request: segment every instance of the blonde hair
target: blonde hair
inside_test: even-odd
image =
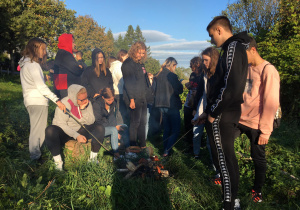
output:
[[[171,57],[169,57],[169,59],[168,57],[162,65],[161,64],[161,69],[159,71],[156,76],[157,76],[161,73],[164,68],[166,68],[170,70],[171,71],[172,71],[171,67],[178,64],[175,58]]]
[[[100,52],[98,52],[95,57],[96,57],[95,62],[95,69],[94,69],[97,76],[98,77],[100,77],[100,71],[104,72],[105,77],[107,73],[106,70],[106,61],[104,53]],[[103,56],[103,63],[101,64],[99,64],[98,57],[98,55],[101,53]]]
[[[131,47],[128,53],[129,57],[133,59],[134,62],[139,63],[141,64],[145,62],[147,58],[147,48],[144,42],[140,41],[138,41],[134,43]],[[141,60],[137,60],[136,55],[136,53],[140,50],[145,50],[145,55]]]
[[[40,57],[39,59],[39,51],[40,47],[44,44],[46,47],[46,42],[43,40],[39,38],[33,38],[29,40],[25,48],[22,53],[22,54],[24,57],[25,60],[25,57],[29,57],[32,63],[32,61],[34,61],[40,64],[44,64],[46,60],[47,56],[45,56],[41,59]]]

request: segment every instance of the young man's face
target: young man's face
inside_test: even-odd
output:
[[[76,60],[78,60],[76,61],[81,60],[81,55],[80,57],[79,53],[76,54]]]
[[[251,49],[247,49],[246,51],[248,60],[248,64],[253,64],[254,56],[254,52],[256,51],[255,48],[252,47]]]
[[[211,38],[211,43],[216,45],[217,47],[221,47],[223,44],[222,38],[221,36],[220,29],[216,27],[211,27],[209,30],[209,35]]]

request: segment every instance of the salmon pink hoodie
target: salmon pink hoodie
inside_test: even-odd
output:
[[[249,65],[248,69],[248,73],[246,86],[245,91],[243,95],[244,102],[241,106],[242,114],[239,123],[251,128],[255,129],[259,129],[261,132],[260,136],[268,140],[273,130],[273,123],[275,114],[279,106],[279,100],[280,78],[278,72],[275,67],[267,61],[264,62],[256,66]]]

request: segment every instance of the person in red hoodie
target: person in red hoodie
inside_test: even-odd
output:
[[[249,48],[246,51],[249,63],[247,81],[243,96],[244,103],[241,106],[241,115],[236,132],[236,136],[239,136],[241,133],[245,133],[250,140],[251,144],[251,155],[255,168],[255,176],[254,185],[252,189],[252,198],[254,202],[262,202],[262,196],[261,191],[265,178],[267,166],[265,155],[265,148],[273,129],[273,125],[275,114],[279,106],[279,100],[280,78],[278,72],[274,66],[262,58],[257,51],[257,45],[255,40],[251,36]]]
[[[83,68],[81,68],[76,60],[73,55],[73,52],[76,52],[75,47],[74,38],[72,34],[62,34],[58,39],[58,47],[59,49],[56,55],[53,68],[54,70],[54,74],[53,78],[54,82],[54,87],[55,91],[59,98],[63,98],[67,96],[67,90],[70,85],[75,84],[81,84],[81,75],[83,71]]]

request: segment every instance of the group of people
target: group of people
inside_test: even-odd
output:
[[[61,149],[65,142],[73,138],[79,142],[85,143],[88,139],[92,139],[91,146],[90,161],[97,162],[97,155],[105,136],[111,136],[112,149],[116,158],[120,157],[118,149],[118,142],[121,138],[125,148],[125,155],[134,156],[129,150],[129,146],[138,146],[145,149],[148,129],[149,113],[152,106],[159,109],[162,115],[164,133],[163,131],[164,158],[172,154],[172,148],[179,136],[181,123],[180,112],[182,105],[179,95],[183,92],[183,86],[175,72],[177,61],[172,57],[167,58],[156,75],[147,72],[144,64],[147,58],[147,49],[145,43],[139,41],[133,44],[129,51],[121,50],[116,57],[111,57],[107,60],[105,54],[101,49],[95,48],[92,53],[92,66],[86,67],[84,63],[80,63],[72,56],[75,50],[74,37],[70,34],[62,34],[58,40],[58,52],[54,61],[53,78],[55,94],[45,85],[43,72],[40,65],[45,61],[46,53],[46,43],[38,38],[34,38],[29,41],[23,53],[23,57],[20,61],[21,71],[21,80],[25,105],[28,111],[30,119],[30,127],[29,147],[31,159],[39,159],[41,155],[40,148],[45,140],[47,146],[53,156],[57,169],[62,170],[63,164],[61,153]],[[255,40],[245,32],[233,35],[229,19],[223,16],[217,16],[206,27],[212,42],[217,47],[210,47],[204,50],[200,56],[192,59],[190,65],[192,72],[189,82],[185,84],[189,91],[184,106],[184,117],[185,129],[189,131],[187,139],[195,157],[199,158],[202,133],[205,127],[207,135],[207,144],[223,190],[223,204],[225,209],[234,209],[236,204],[239,179],[239,170],[234,148],[234,139],[243,132],[249,137],[251,144],[251,154],[255,167],[255,179],[252,191],[252,197],[255,202],[262,202],[261,190],[265,179],[266,169],[265,147],[271,134],[275,113],[279,105],[279,91],[280,81],[278,72],[274,66],[260,57]],[[57,104],[52,125],[47,127],[48,105],[48,99]]]

